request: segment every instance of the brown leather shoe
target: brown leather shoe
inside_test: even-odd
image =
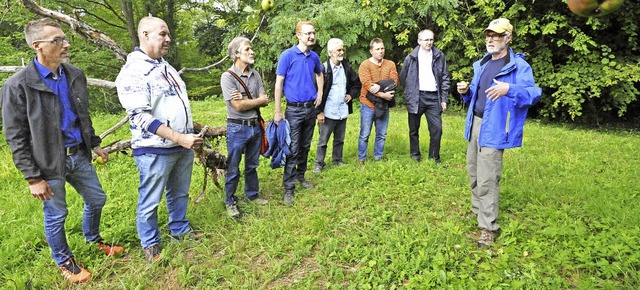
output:
[[[113,256],[117,254],[123,254],[125,250],[123,246],[106,243],[102,242],[98,243],[98,248],[105,253],[105,255],[109,256]]]
[[[70,282],[75,283],[82,283],[88,281],[92,275],[92,273],[77,264],[73,258],[69,258],[59,266],[63,276]]]

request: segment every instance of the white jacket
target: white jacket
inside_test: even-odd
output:
[[[117,91],[119,100],[129,116],[132,136],[132,149],[148,147],[161,148],[170,148],[178,146],[178,144],[154,134],[159,122],[180,133],[193,133],[192,117],[185,83],[174,68],[163,59],[156,60],[149,57],[137,48],[136,50],[128,55],[127,62],[122,68],[116,80]]]

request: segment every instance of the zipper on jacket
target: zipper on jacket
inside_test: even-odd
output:
[[[506,127],[506,135],[505,142],[508,142],[509,128],[511,113],[511,111],[507,111],[506,125],[505,129]]]

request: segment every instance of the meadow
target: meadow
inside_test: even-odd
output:
[[[106,257],[84,241],[81,230],[82,199],[68,186],[69,215],[66,225],[68,239],[77,261],[92,271],[95,276],[85,285],[71,285],[64,281],[53,261],[43,233],[41,203],[30,196],[26,183],[12,162],[10,151],[2,135],[0,143],[0,288],[15,289],[85,288],[94,289],[413,289],[443,288],[460,289],[636,289],[640,287],[640,180],[640,134],[632,130],[597,130],[527,120],[523,147],[505,151],[499,221],[502,231],[492,248],[479,250],[475,244],[479,233],[475,219],[465,216],[471,210],[469,189],[465,166],[464,113],[459,107],[445,112],[441,164],[410,160],[406,111],[402,107],[392,110],[385,152],[386,161],[373,162],[371,137],[368,160],[362,167],[356,164],[359,112],[349,116],[344,154],[346,166],[327,166],[321,174],[312,174],[317,132],[312,143],[307,178],[318,186],[313,189],[298,189],[293,208],[283,205],[282,169],[270,169],[268,159],[262,157],[259,172],[262,196],[270,201],[266,206],[257,206],[246,201],[241,190],[237,193],[243,215],[237,222],[227,217],[223,201],[224,193],[209,181],[204,201],[189,206],[188,215],[196,229],[206,232],[200,241],[169,242],[166,205],[160,205],[160,222],[163,233],[163,259],[151,265],[144,259],[135,228],[138,177],[133,158],[125,153],[113,153],[108,163],[96,168],[108,196],[101,225],[103,237],[127,247],[126,255],[119,257]],[[225,125],[224,103],[218,98],[191,103],[195,121],[212,126]],[[97,114],[92,117],[97,133],[101,133],[124,116]],[[190,195],[195,200],[202,187],[202,166],[195,165]],[[103,140],[105,144],[130,138],[129,129],[125,126]],[[421,129],[421,149],[425,157],[428,144],[427,126],[424,120]],[[274,108],[272,103],[261,111],[267,120],[273,116]],[[224,138],[213,143],[221,152],[226,153]]]

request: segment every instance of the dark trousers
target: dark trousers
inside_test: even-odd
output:
[[[347,119],[341,120],[336,120],[325,118],[325,123],[318,123],[319,131],[319,138],[316,153],[316,164],[322,167],[326,166],[324,161],[328,142],[331,135],[333,132],[333,144],[332,161],[334,164],[342,162],[343,147],[345,136]]]
[[[410,153],[412,157],[421,157],[419,141],[419,132],[421,120],[421,116],[424,114],[427,121],[430,137],[430,141],[428,158],[440,161],[440,148],[442,133],[442,110],[440,102],[435,93],[420,92],[420,102],[418,112],[417,114],[408,113],[408,117],[410,144]]]
[[[317,112],[314,107],[307,108],[299,107],[287,106],[285,112],[285,117],[289,123],[290,127],[291,149],[291,155],[287,157],[283,178],[283,186],[286,191],[294,191],[296,182],[304,179],[304,175],[307,169],[307,161],[316,122]]]

